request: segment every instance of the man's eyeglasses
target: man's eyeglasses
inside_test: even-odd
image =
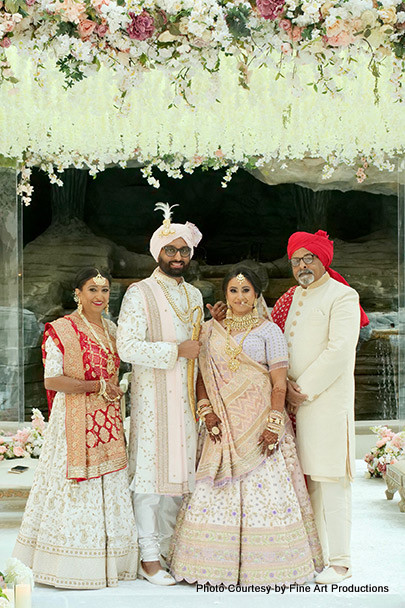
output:
[[[297,267],[301,264],[301,259],[304,263],[304,264],[308,265],[312,264],[314,260],[317,256],[313,255],[315,254],[307,253],[309,254],[306,254],[302,257],[292,257],[290,260],[291,264],[293,267]]]
[[[191,248],[187,246],[179,247],[181,248],[177,248],[174,246],[168,245],[163,247],[163,248],[165,252],[168,257],[174,257],[179,251],[181,257],[184,258],[190,257],[191,252]]]

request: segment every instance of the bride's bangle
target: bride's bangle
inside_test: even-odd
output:
[[[213,409],[209,400],[207,399],[202,399],[198,401],[197,406],[197,413],[199,418],[203,420],[204,420],[206,415],[210,413],[213,413]]]

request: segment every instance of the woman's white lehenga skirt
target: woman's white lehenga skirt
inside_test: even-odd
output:
[[[136,530],[128,484],[127,469],[108,474],[99,478],[77,483],[66,480],[67,455],[65,425],[65,396],[59,392],[55,398],[40,459],[13,554],[31,568],[36,582],[63,588],[94,589],[117,585],[119,580],[132,580],[136,578],[138,559]]]
[[[323,567],[322,554],[304,478],[296,454],[293,437],[289,434],[282,443],[282,448],[242,479],[217,487],[208,481],[198,481],[192,495],[182,505],[171,547],[171,571],[177,580],[216,584],[251,584],[264,585],[287,584],[309,580]]]

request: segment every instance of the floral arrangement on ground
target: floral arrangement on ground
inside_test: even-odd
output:
[[[311,87],[322,92],[336,92],[335,75],[347,74],[348,80],[355,75],[358,55],[363,53],[369,56],[369,67],[377,81],[380,67],[388,55],[394,57],[392,78],[396,84],[398,98],[402,99],[401,75],[405,69],[405,4],[403,0],[0,0],[0,71],[3,79],[13,83],[17,82],[7,59],[7,48],[17,46],[19,52],[28,54],[36,63],[35,78],[40,84],[47,58],[51,55],[64,77],[65,86],[70,87],[104,64],[115,72],[122,96],[137,83],[145,71],[156,69],[165,70],[173,80],[176,92],[186,98],[193,77],[201,67],[211,73],[218,72],[223,56],[237,57],[237,72],[240,84],[248,89],[251,70],[264,66],[277,66],[277,78],[283,77],[283,64],[293,62],[296,73],[302,64],[314,66]],[[351,49],[349,60],[342,64],[338,52],[345,47]]]
[[[10,558],[6,560],[5,565],[4,572],[0,572],[0,608],[13,608],[14,604],[14,586],[20,584],[29,584],[32,588],[34,585],[32,570],[16,558]]]
[[[376,446],[372,448],[370,452],[366,454],[364,459],[367,464],[367,477],[375,477],[380,478],[385,476],[387,465],[394,464],[397,460],[405,457],[405,431],[394,433],[389,427],[380,425],[370,428],[377,436]]]
[[[0,430],[0,460],[9,459],[22,458],[28,456],[32,458],[39,458],[43,442],[43,436],[45,428],[45,422],[41,411],[35,408],[32,411],[31,427],[25,427],[19,430],[14,434],[7,434]]]

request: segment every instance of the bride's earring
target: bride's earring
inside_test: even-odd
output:
[[[257,323],[259,319],[258,309],[257,308],[258,300],[256,297],[255,299],[252,311],[252,316],[255,323]]]
[[[108,302],[104,310],[104,311],[106,315],[109,315],[109,304]]]
[[[227,300],[227,307],[226,316],[226,320],[231,320],[233,319],[233,315],[232,310]]]

